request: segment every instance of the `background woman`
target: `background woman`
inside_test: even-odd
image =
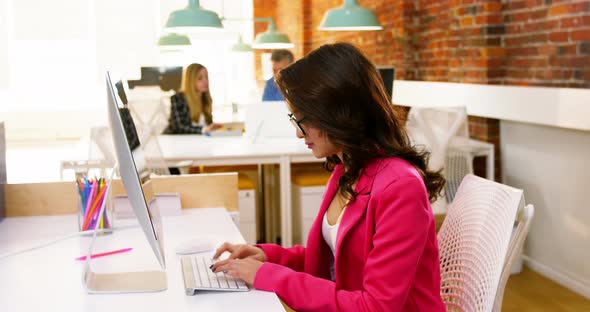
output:
[[[187,67],[184,73],[181,92],[176,94],[171,97],[171,109],[168,127],[164,130],[164,134],[189,134],[187,133],[200,134],[205,133],[220,128],[221,124],[213,123],[212,112],[212,99],[209,90],[208,70],[201,64],[193,63]]]

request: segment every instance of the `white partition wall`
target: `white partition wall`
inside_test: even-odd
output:
[[[506,121],[500,122],[502,160],[505,184],[524,189],[527,202],[535,204],[535,214],[524,250],[526,264],[535,270],[590,299],[590,270],[587,263],[590,256],[590,203],[587,196],[590,185],[590,131],[581,131]]]

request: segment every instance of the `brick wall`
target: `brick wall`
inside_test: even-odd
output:
[[[464,0],[358,0],[359,5],[372,9],[384,27],[383,31],[365,32],[326,32],[317,30],[325,11],[341,5],[343,0],[262,1],[254,0],[254,15],[259,16],[271,14],[275,17],[278,29],[287,33],[296,45],[294,51],[297,58],[326,43],[345,41],[357,45],[376,65],[392,65],[396,67],[396,79],[491,84],[573,87],[590,88],[590,0],[553,1],[549,0],[490,0],[486,1]],[[472,137],[499,145],[499,120],[471,117],[469,126]],[[496,148],[496,177],[501,177],[499,152]]]

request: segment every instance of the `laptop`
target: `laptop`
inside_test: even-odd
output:
[[[256,138],[260,137],[265,138],[293,138],[296,136],[295,129],[288,120],[288,107],[286,101],[263,101],[265,102],[251,103],[245,107],[245,135],[249,137]]]

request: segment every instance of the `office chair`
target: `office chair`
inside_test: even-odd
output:
[[[447,186],[444,191],[445,195],[432,204],[433,211],[437,214],[442,214],[446,212],[447,208],[447,203],[450,203],[458,186],[465,175],[469,173],[473,173],[472,162],[472,158],[468,152],[455,152],[449,160],[449,146],[458,147],[469,145],[469,136],[467,124],[467,115],[465,107],[412,107],[409,112],[406,125],[408,132],[413,144],[430,152],[430,157],[428,166],[430,170],[437,171],[443,169],[443,174],[447,180]]]
[[[79,160],[62,160],[60,163],[60,171],[61,179],[63,180],[64,170],[70,169],[74,170],[76,176],[81,175],[88,175],[90,170],[97,169],[100,171],[100,176],[106,176],[106,171],[112,168],[116,162],[114,153],[114,149],[109,127],[92,127],[90,130],[90,138],[87,159]]]
[[[469,151],[457,149],[448,149],[445,160],[444,175],[446,180],[445,193],[444,191],[445,197],[447,203],[452,203],[456,193],[462,181],[465,176],[474,172],[473,167],[473,157]]]
[[[524,207],[523,191],[469,174],[465,177],[448,209],[447,216],[438,234],[441,271],[441,295],[448,311],[492,311],[495,305],[501,306],[501,299],[497,297],[502,296],[512,263],[522,246],[532,215],[532,205]],[[523,225],[517,226],[517,233],[512,237],[513,227],[516,220]]]
[[[494,303],[494,307],[493,311],[497,312],[501,312],[502,309],[503,297],[505,289],[508,279],[511,274],[512,267],[517,258],[521,255],[522,249],[527,235],[529,231],[531,222],[534,215],[534,206],[531,203],[518,212],[517,217],[509,247],[507,257],[506,257]]]

